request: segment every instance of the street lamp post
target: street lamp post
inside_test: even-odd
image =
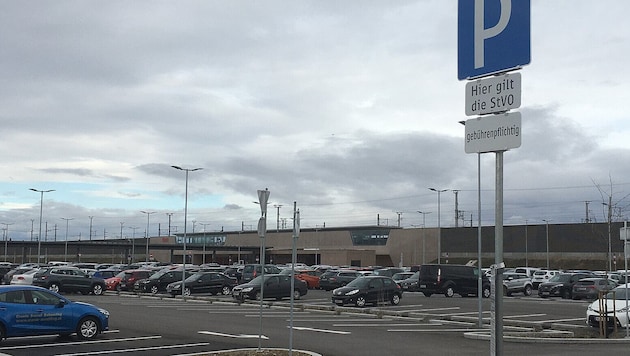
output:
[[[41,242],[42,226],[43,204],[43,197],[44,193],[52,192],[56,190],[39,190],[32,188],[29,189],[32,191],[38,192],[41,194],[40,203],[40,210],[39,225],[38,246],[38,254],[37,261],[39,265],[41,258]]]
[[[61,219],[66,221],[65,243],[64,256],[64,261],[67,262],[68,250],[68,229],[69,221],[74,219],[72,218],[61,218]]]
[[[205,261],[206,255],[206,227],[212,224],[208,223],[200,223],[203,227],[204,231],[203,240],[203,247],[202,264],[204,264],[207,262]]]
[[[425,255],[426,246],[425,242],[426,238],[426,228],[425,219],[426,215],[431,213],[432,212],[428,212],[416,211],[421,214],[422,214],[423,218],[423,222],[422,227],[423,231],[422,240],[422,250],[423,248],[422,255],[422,264],[423,264],[427,263],[425,262],[426,254]]]
[[[438,264],[442,263],[441,262],[441,230],[440,209],[441,200],[440,197],[441,193],[444,192],[448,191],[448,189],[443,189],[429,188],[429,190],[436,192],[437,192],[438,200],[438,239],[437,243],[438,257]]]
[[[8,227],[9,225],[13,225],[13,223],[3,223],[1,224],[5,225],[4,234],[4,261],[6,262],[8,261],[7,257],[8,243]]]
[[[548,270],[550,266],[549,257],[549,222],[550,220],[543,219],[542,222],[543,220],[546,224],[546,266],[547,270]]]
[[[188,169],[173,165],[172,168],[182,171],[185,171],[185,198],[184,221],[184,225],[183,248],[183,257],[182,278],[182,282],[181,286],[182,294],[182,298],[185,298],[185,286],[184,282],[186,278],[186,251],[187,229],[187,208],[188,186],[188,182],[189,172],[192,172],[204,169],[202,168],[198,168]]]
[[[147,219],[146,238],[146,245],[145,258],[145,262],[148,262],[149,260],[149,233],[150,219],[150,215],[155,213],[155,211],[140,211],[141,213],[146,214],[147,214]]]
[[[134,263],[135,257],[135,233],[138,228],[139,227],[129,227],[127,228],[132,229],[132,244],[131,259],[130,263]]]

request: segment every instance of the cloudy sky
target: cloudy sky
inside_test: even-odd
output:
[[[67,220],[69,239],[87,238],[91,218],[94,237],[119,238],[122,224],[123,236],[143,235],[150,211],[150,235],[167,232],[169,212],[173,231],[183,232],[185,173],[170,167],[204,168],[189,175],[188,230],[203,231],[254,229],[260,212],[255,191],[266,188],[271,191],[268,227],[275,229],[277,217],[289,227],[294,200],[301,212],[301,227],[372,225],[377,223],[410,227],[421,225],[424,210],[427,226],[437,226],[438,195],[427,188],[458,190],[458,203],[466,225],[477,221],[477,155],[464,153],[465,97],[465,82],[457,80],[457,0],[343,1],[44,1],[32,2],[0,0],[0,222],[11,239],[30,239],[32,227],[37,236],[41,194],[28,189],[55,190],[44,194],[43,223],[49,228],[46,238],[65,236]],[[522,69],[522,147],[504,153],[504,224],[581,222],[586,218],[604,222],[607,198],[612,197],[616,220],[628,215],[630,201],[630,123],[627,105],[630,101],[630,28],[627,21],[630,1],[532,0],[532,62]],[[494,153],[481,155],[483,225],[494,225]],[[448,191],[441,194],[441,225],[455,226],[455,193]]]

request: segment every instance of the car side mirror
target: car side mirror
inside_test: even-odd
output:
[[[59,299],[59,303],[58,301],[57,306],[59,308],[63,308],[67,303],[68,302],[64,299]]]

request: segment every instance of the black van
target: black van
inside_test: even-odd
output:
[[[445,264],[426,264],[421,266],[420,270],[418,287],[420,291],[428,298],[433,294],[443,294],[447,297],[451,297],[456,293],[462,296],[477,295],[478,289],[478,268],[472,266]],[[490,283],[486,276],[482,276],[482,296],[487,299],[490,295]]]

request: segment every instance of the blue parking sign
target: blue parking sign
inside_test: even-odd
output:
[[[459,0],[458,5],[458,80],[480,77],[529,64],[531,59],[531,17],[530,0]]]

